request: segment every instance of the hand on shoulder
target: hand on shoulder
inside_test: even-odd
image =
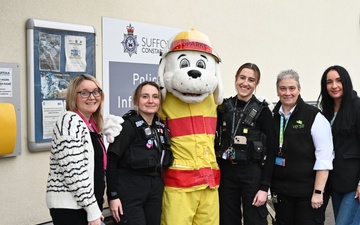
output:
[[[122,129],[122,128],[121,124],[125,121],[124,120],[122,117],[109,114],[104,120],[104,123],[103,132],[106,137],[107,142],[109,143],[113,143],[115,138],[115,137],[119,135]]]

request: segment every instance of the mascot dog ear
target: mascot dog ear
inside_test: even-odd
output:
[[[216,74],[215,74],[218,80],[218,85],[214,92],[214,99],[216,104],[218,105],[222,104],[223,100],[224,93],[224,89],[221,75],[219,63],[216,63]]]
[[[158,84],[160,88],[162,97],[162,100],[165,100],[166,96],[166,92],[167,92],[165,85],[164,78],[165,69],[166,61],[166,57],[162,57],[160,61],[160,62],[158,70]]]

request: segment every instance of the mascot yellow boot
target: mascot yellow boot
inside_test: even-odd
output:
[[[170,129],[171,140],[172,144],[171,148],[174,155],[174,164],[164,172],[165,189],[163,198],[162,219],[162,225],[219,225],[219,217],[218,189],[220,178],[220,173],[214,150],[214,140],[216,128],[217,115],[216,111],[217,105],[222,103],[223,97],[223,85],[219,65],[220,59],[214,51],[208,37],[204,34],[194,29],[178,33],[170,42],[169,51],[163,55],[159,66],[158,81],[162,91],[163,98],[161,116]]]

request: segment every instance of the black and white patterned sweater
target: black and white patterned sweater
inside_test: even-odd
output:
[[[65,111],[58,119],[53,129],[53,133],[51,145],[50,164],[50,169],[47,183],[46,202],[49,209],[54,208],[78,209],[83,208],[87,213],[87,217],[88,221],[92,221],[101,217],[101,212],[96,201],[94,193],[94,150],[92,145],[90,133],[84,121],[75,112]]]

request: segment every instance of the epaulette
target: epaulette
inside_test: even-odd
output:
[[[233,104],[231,100],[233,99],[230,98],[226,98],[221,105],[219,105],[217,110],[218,110],[219,113],[223,113],[235,110],[234,104]]]
[[[126,119],[130,119],[128,118],[130,117],[137,114],[136,110],[130,110],[122,116],[124,120]]]

